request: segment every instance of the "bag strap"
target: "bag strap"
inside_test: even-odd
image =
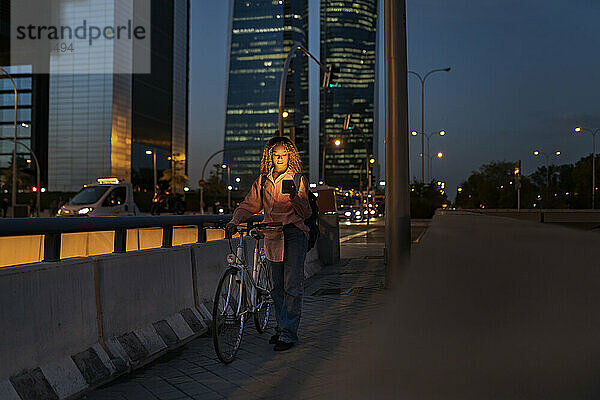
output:
[[[296,190],[299,191],[300,187],[300,183],[302,176],[303,175],[299,173],[295,173],[293,178],[295,186],[296,186]]]

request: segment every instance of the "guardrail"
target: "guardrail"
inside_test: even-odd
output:
[[[26,218],[0,219],[0,237],[36,235],[42,235],[44,242],[44,262],[53,262],[60,261],[61,235],[65,233],[76,233],[106,231],[114,231],[114,253],[125,253],[127,248],[127,230],[143,228],[162,228],[162,248],[168,248],[172,247],[174,227],[183,227],[196,226],[198,230],[198,243],[206,243],[206,229],[216,225],[223,226],[232,219],[232,215],[185,215],[181,216],[137,216],[115,217],[75,217],[53,218]],[[262,221],[262,215],[256,215],[247,220],[250,224]]]

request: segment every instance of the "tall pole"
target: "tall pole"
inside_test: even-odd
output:
[[[279,128],[278,136],[283,136],[283,110],[284,106],[286,85],[287,77],[291,60],[295,54],[297,50],[300,50],[311,59],[318,64],[321,69],[322,70],[327,73],[327,68],[322,64],[305,48],[297,41],[291,48],[287,55],[285,60],[280,82],[279,100],[278,103],[279,107],[278,122],[278,130]]]
[[[157,184],[158,186],[157,179],[157,164],[156,149],[153,149],[153,174],[154,192],[155,196],[157,193]]]
[[[592,159],[592,209],[595,209],[595,193],[596,189],[595,176],[595,136],[596,132],[593,132],[592,137],[593,146]]]
[[[324,176],[325,174],[325,162],[326,148],[327,148],[326,144],[323,145],[322,158],[322,164],[321,173],[321,177],[320,182],[321,180],[324,184],[325,182]]]
[[[386,227],[386,269],[385,284],[387,288],[391,288],[396,275],[396,271],[406,266],[409,259],[411,242],[410,231],[409,163],[408,142],[408,109],[407,76],[405,0],[385,0],[385,42],[386,128],[386,211],[385,215]]]
[[[227,168],[227,182],[228,188],[227,186],[228,196],[228,212],[231,213],[231,186],[230,171],[230,167],[228,163]]]
[[[422,77],[417,72],[411,71],[407,72],[416,76],[419,80],[421,84],[421,132],[423,136],[425,134],[424,117],[425,92],[424,89],[426,79],[432,74],[436,72],[448,72],[452,69],[450,67],[446,68],[440,69],[435,69],[428,72]],[[421,183],[424,183],[424,139],[425,138],[421,137]]]
[[[11,191],[12,215],[13,219],[15,215],[17,184],[16,186],[17,174],[17,150],[16,152],[17,144],[17,124],[18,102],[18,94],[15,82],[11,75],[5,69],[0,67],[0,72],[7,76],[10,80],[13,86],[14,92],[14,130],[13,147],[12,170],[12,186]]]

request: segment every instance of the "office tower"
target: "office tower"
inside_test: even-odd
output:
[[[248,186],[258,174],[263,143],[276,134],[278,127],[278,105],[280,82],[284,61],[292,45],[297,42],[307,46],[308,34],[308,0],[234,0],[231,25],[227,105],[226,112],[224,162],[230,165],[232,176],[242,177],[242,186]],[[290,135],[290,127],[294,130],[296,143],[301,154],[304,169],[308,173],[308,60],[300,51],[292,61],[287,79],[287,88],[285,96],[284,110],[289,114],[284,122],[284,136]]]
[[[340,71],[333,87],[321,89],[320,104],[320,157],[324,146],[328,146],[325,155],[325,182],[331,186],[347,188],[366,188],[366,158],[373,153],[373,144],[378,142],[373,128],[374,122],[374,94],[376,58],[377,0],[321,0],[321,62],[338,67]],[[352,130],[343,131],[344,118],[350,113]],[[342,147],[336,148],[330,144],[337,138],[342,139]],[[321,170],[323,160],[320,158],[319,166]]]
[[[29,191],[36,183],[36,175],[34,159],[29,150],[33,151],[40,163],[41,181],[41,186],[45,187],[47,180],[47,139],[48,117],[48,74],[35,74],[34,68],[32,64],[18,65],[11,65],[10,42],[10,0],[0,0],[0,65],[14,80],[18,92],[17,123],[17,135],[18,143],[16,148],[17,154],[17,165],[21,173],[16,177],[24,191]],[[2,72],[0,76],[0,138],[7,138],[12,140],[0,140],[0,196],[5,196],[10,189],[11,169],[13,153],[14,125],[14,88],[8,76]]]
[[[187,172],[187,140],[189,0],[151,0],[151,74],[134,74],[118,73],[124,64],[134,65],[139,61],[137,52],[109,40],[95,44],[95,51],[104,54],[102,58],[62,58],[56,55],[50,56],[48,146],[48,186],[50,191],[75,191],[99,177],[112,176],[131,181],[137,190],[153,190],[153,158],[145,152],[156,151],[159,177],[163,170],[173,167],[181,173]],[[84,17],[88,24],[104,26],[121,24],[123,16],[132,14],[132,2],[117,0],[96,0],[88,2],[69,2],[60,12],[61,24],[79,25]],[[105,73],[97,73],[97,63],[102,63]],[[69,74],[71,70],[78,72]]]

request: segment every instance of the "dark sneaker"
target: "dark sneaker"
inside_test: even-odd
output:
[[[272,336],[271,337],[269,341],[269,344],[276,344],[278,342],[279,338],[279,334],[276,334]]]
[[[275,345],[274,348],[275,351],[285,351],[291,348],[294,344],[295,343],[289,342],[285,342],[278,340]]]

